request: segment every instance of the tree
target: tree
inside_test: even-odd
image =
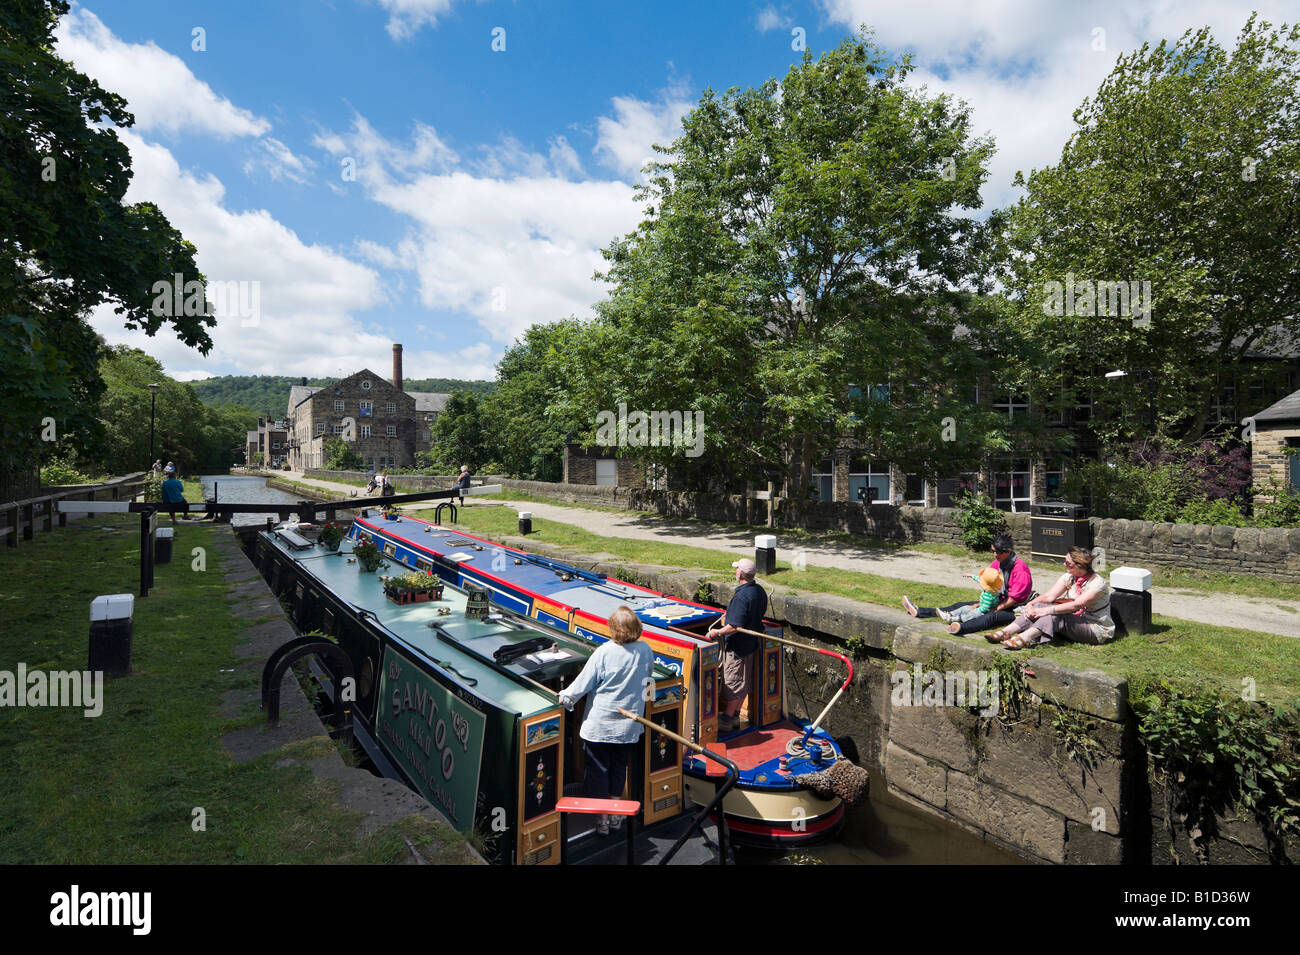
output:
[[[421,454],[423,466],[433,470],[456,470],[464,463],[475,473],[494,459],[494,448],[489,447],[486,423],[476,396],[470,392],[453,392],[433,428],[430,451]]]
[[[327,470],[356,471],[363,469],[365,465],[363,458],[354,450],[350,444],[339,437],[331,437],[324,442],[325,467]]]
[[[205,354],[212,345],[207,329],[215,324],[204,302],[198,314],[157,314],[154,285],[179,273],[201,283],[192,247],[152,203],[122,203],[131,175],[129,154],[113,127],[128,128],[134,121],[122,98],[105,90],[53,54],[53,28],[70,7],[64,0],[12,0],[0,6],[0,222],[0,348],[6,356],[6,376],[0,387],[0,488],[16,473],[53,454],[53,442],[40,440],[51,418],[59,435],[84,451],[96,435],[94,412],[102,386],[96,374],[99,341],[83,320],[89,308],[112,302],[128,328],[139,328],[152,335],[169,323],[181,341]]]
[[[1026,366],[1042,394],[1057,394],[1064,369],[1075,377],[1064,404],[1089,391],[1098,400],[1090,426],[1106,441],[1128,430],[1146,430],[1146,376],[1106,382],[1100,376],[1111,369],[1144,369],[1154,376],[1160,431],[1200,439],[1219,390],[1235,384],[1250,352],[1289,346],[1300,336],[1300,53],[1300,27],[1273,28],[1250,17],[1231,51],[1223,49],[1205,28],[1119,57],[1113,72],[1073,115],[1077,127],[1056,165],[1016,178],[1028,191],[1012,211],[1008,236],[1012,257],[1007,281],[1016,305],[1009,317],[1035,354]]]
[[[500,448],[500,459],[506,473],[532,480],[558,481],[562,478],[562,448],[570,436],[580,431],[591,418],[578,415],[568,399],[568,383],[564,373],[565,357],[584,334],[584,323],[571,319],[546,325],[533,325],[503,356],[497,366],[498,383],[494,391],[480,402],[481,415]],[[459,466],[454,451],[449,463]]]
[[[911,61],[890,62],[868,41],[849,38],[816,60],[808,52],[782,81],[719,96],[709,89],[683,123],[683,135],[662,153],[642,194],[647,216],[636,231],[605,250],[613,292],[600,309],[602,320],[575,350],[575,385],[578,407],[611,410],[620,402],[641,410],[703,415],[707,456],[689,457],[681,445],[635,446],[626,453],[670,464],[690,485],[716,485],[773,473],[800,497],[818,460],[851,432],[875,454],[924,472],[956,463],[955,445],[944,441],[945,424],[972,450],[987,427],[968,398],[978,350],[953,346],[961,304],[983,270],[987,228],[953,210],[976,208],[992,143],[969,135],[970,115],[965,104],[906,87]]]

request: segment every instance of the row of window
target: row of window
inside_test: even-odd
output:
[[[1032,501],[1032,469],[1028,459],[1004,459],[996,465],[993,477],[993,501],[996,508],[1015,512],[1027,512]],[[849,501],[893,503],[893,487],[889,463],[870,459],[850,458]],[[961,494],[978,486],[978,476],[973,472],[959,475],[955,478],[938,480],[936,488],[937,507],[952,507]],[[814,497],[823,501],[833,501],[833,459],[826,456],[812,476]],[[1050,463],[1045,475],[1046,500],[1058,499],[1065,474],[1065,466],[1063,460]],[[928,482],[908,474],[903,494],[906,502],[922,505],[928,500]]]
[[[370,400],[358,400],[358,412],[359,416],[373,416],[374,410],[374,403]],[[345,413],[346,407],[346,401],[343,399],[335,399],[333,403],[333,411],[340,414]],[[397,409],[396,403],[391,401],[385,403],[385,411],[390,414],[396,413]]]
[[[344,426],[340,424],[327,425],[323,422],[317,422],[316,435],[322,435],[326,434],[339,435],[344,434]],[[358,438],[365,439],[372,437],[372,425],[363,424],[357,426]],[[389,437],[397,437],[397,425],[386,425],[383,435]],[[416,436],[425,443],[431,443],[432,437],[431,431],[423,431]]]

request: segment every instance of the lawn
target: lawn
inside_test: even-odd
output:
[[[212,545],[230,528],[208,524],[178,524],[175,559],[157,567],[155,587],[148,598],[135,600],[132,675],[105,680],[102,715],[86,719],[81,708],[0,708],[0,805],[0,862],[80,864],[157,863],[371,863],[397,861],[408,855],[403,835],[426,843],[435,836],[411,832],[411,819],[359,839],[360,815],[335,806],[333,783],[320,782],[304,766],[274,766],[287,757],[305,758],[333,745],[325,736],[299,742],[245,764],[235,764],[222,747],[222,732],[261,720],[255,701],[230,718],[222,716],[221,697],[233,690],[255,690],[260,671],[240,668],[235,649],[242,631],[258,621],[232,617],[220,552]],[[0,611],[6,624],[0,632],[0,670],[83,670],[87,663],[89,603],[100,593],[136,593],[138,580],[138,519],[133,515],[91,515],[0,555]],[[194,547],[205,549],[206,571],[193,570]],[[196,809],[204,810],[206,831],[192,829]],[[193,482],[186,484],[189,500],[202,500]]]
[[[1071,644],[1042,646],[1030,652],[1072,667],[1093,668],[1128,678],[1156,675],[1179,681],[1209,680],[1233,693],[1240,693],[1250,680],[1259,699],[1294,700],[1300,687],[1300,639],[1155,616],[1153,633],[1128,637],[1100,647]],[[601,536],[568,524],[533,517],[533,539],[582,554],[605,553],[630,562],[688,568],[730,579],[734,552],[651,541]],[[904,592],[921,605],[943,605],[971,597],[971,589],[919,583],[835,568],[815,568],[795,572],[787,562],[778,561],[777,572],[762,580],[801,593],[830,593],[866,603],[899,609]],[[510,508],[475,506],[460,510],[460,525],[469,531],[498,539],[518,535],[517,514]],[[432,511],[420,511],[416,516],[432,519]],[[951,637],[959,642],[983,638]],[[947,636],[939,626],[934,626],[936,634]]]

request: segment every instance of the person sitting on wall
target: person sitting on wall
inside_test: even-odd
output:
[[[176,524],[176,512],[184,505],[187,513],[188,504],[184,496],[184,487],[182,482],[177,479],[174,467],[169,464],[164,471],[165,478],[161,485],[162,501],[165,508],[169,512],[172,523]]]
[[[991,546],[994,558],[989,567],[1000,571],[1003,581],[997,602],[990,612],[977,615],[960,622],[957,629],[949,632],[962,635],[1009,625],[1015,618],[1015,609],[1025,603],[1033,593],[1032,575],[1026,563],[1015,555],[1011,535],[1004,533],[996,535]],[[966,600],[943,608],[918,607],[905,595],[902,602],[908,613],[914,617],[921,618],[939,616],[941,611],[951,613],[967,605]]]
[[[461,465],[459,476],[452,489],[460,489],[467,490],[471,487],[472,479],[472,473],[467,465]]]
[[[1092,570],[1092,554],[1073,546],[1064,561],[1066,571],[1046,593],[1023,610],[1011,625],[985,637],[1013,651],[1047,641],[1052,637],[1063,637],[1071,641],[1096,645],[1108,642],[1115,636],[1115,625],[1109,613],[1110,589],[1106,579]]]

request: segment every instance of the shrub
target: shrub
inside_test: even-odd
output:
[[[64,462],[57,460],[53,460],[40,469],[40,483],[47,486],[79,484],[90,483],[90,478]]]
[[[1258,504],[1254,507],[1254,525],[1261,527],[1300,527],[1300,491],[1287,485],[1272,482],[1268,485],[1254,489],[1254,493],[1272,497],[1271,502]]]
[[[1250,522],[1237,504],[1225,499],[1200,498],[1185,504],[1179,513],[1177,520],[1183,523],[1237,526],[1244,526]]]
[[[995,535],[1006,529],[1005,519],[1002,513],[992,506],[987,497],[966,491],[956,500],[957,519],[966,545],[976,551],[987,551]]]

